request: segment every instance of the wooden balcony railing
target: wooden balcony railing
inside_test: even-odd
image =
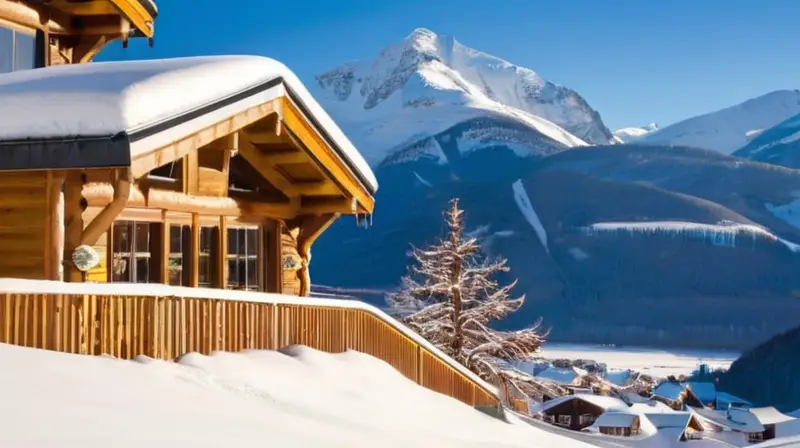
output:
[[[66,283],[50,281],[0,279],[0,343],[4,343],[77,354],[111,355],[121,359],[130,359],[138,355],[171,360],[191,351],[206,354],[216,351],[238,351],[246,349],[276,350],[289,345],[300,344],[331,353],[356,350],[383,360],[420,385],[473,406],[489,408],[500,406],[497,390],[388,315],[373,306],[357,301],[312,298],[227,290],[174,287],[165,285]]]

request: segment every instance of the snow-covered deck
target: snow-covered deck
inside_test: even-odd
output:
[[[5,169],[59,169],[97,167],[128,166],[132,160],[244,111],[284,96],[293,101],[319,134],[336,152],[371,193],[377,190],[377,180],[362,156],[294,74],[280,62],[260,56],[204,56],[172,59],[65,65],[0,75],[0,113],[4,118],[0,123],[0,168]]]

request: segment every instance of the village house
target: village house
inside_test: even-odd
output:
[[[684,383],[680,383],[671,381],[664,381],[655,388],[652,398],[665,404],[675,410],[682,410],[684,406],[697,407],[701,408],[705,406],[701,399],[695,393],[690,386]]]
[[[641,417],[635,413],[614,411],[608,411],[599,416],[596,420],[587,430],[590,431],[596,431],[605,435],[610,435],[628,437],[639,435],[641,428]]]
[[[690,440],[695,440],[703,438],[704,428],[700,420],[693,413],[682,411],[677,411],[673,412],[652,412],[644,413],[644,416],[649,423],[653,425],[655,431],[662,432],[677,432],[677,440],[682,442]]]
[[[591,426],[602,415],[609,410],[625,411],[629,406],[623,401],[613,397],[579,393],[556,398],[531,408],[531,414],[540,414],[542,420],[561,427],[578,431]]]
[[[778,428],[782,425],[787,427],[795,425],[795,418],[782,413],[773,407],[745,408],[730,407],[727,411],[720,411],[703,408],[691,409],[691,412],[697,416],[707,430],[714,434],[714,438],[722,439],[730,443],[757,443],[767,440],[775,439],[778,435],[782,436],[794,434],[795,430],[800,428],[794,427],[790,434],[778,434]]]

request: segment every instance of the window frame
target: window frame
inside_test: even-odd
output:
[[[37,37],[37,30],[2,18],[0,18],[0,28],[5,29],[11,32],[10,41],[10,70],[0,72],[1,73],[11,73],[19,71],[29,70],[37,68],[37,47],[42,44]],[[27,56],[29,60],[29,66],[22,68],[18,68],[18,45],[17,47],[18,37],[21,34],[32,39],[32,52]]]

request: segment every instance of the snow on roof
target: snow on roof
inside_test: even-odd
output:
[[[683,384],[676,383],[668,381],[664,381],[655,388],[653,395],[665,398],[672,400],[678,400],[681,393],[684,391],[685,387]]]
[[[753,404],[749,401],[728,393],[719,391],[717,393],[717,399],[718,407],[722,403],[742,403],[746,405],[750,405]]]
[[[565,395],[539,404],[531,408],[531,413],[536,413],[545,412],[559,405],[572,400],[581,400],[596,406],[604,410],[624,410],[628,409],[627,404],[618,398],[613,397],[579,393],[572,395]]]
[[[654,425],[656,429],[673,428],[678,428],[685,429],[689,423],[693,416],[690,412],[683,412],[675,411],[673,412],[660,412],[644,413],[643,415]]]
[[[548,379],[560,384],[567,385],[573,384],[580,374],[573,368],[567,368],[551,367],[542,371],[535,375],[536,378]]]
[[[760,432],[764,431],[764,427],[758,420],[755,415],[744,409],[732,408],[727,411],[717,411],[705,408],[691,408],[690,406],[689,410],[700,418],[722,427],[741,432]]]
[[[639,416],[634,413],[615,411],[610,411],[604,413],[598,417],[592,426],[599,428],[601,427],[624,428],[630,428]]]
[[[376,316],[402,334],[440,358],[446,360],[451,358],[428,341],[378,308],[361,301],[315,298],[283,295],[279,294],[209,288],[196,288],[154,284],[124,283],[71,283],[55,281],[0,278],[0,292],[44,294],[106,295],[151,296],[169,296],[191,298],[204,298],[218,300],[242,301],[277,304],[287,304],[341,308],[360,309]],[[497,388],[484,381],[473,372],[456,361],[448,364],[455,370],[486,390],[497,395]]]
[[[714,383],[708,382],[688,382],[686,383],[698,398],[700,400],[705,404],[713,402],[716,398],[717,393],[716,388]]]
[[[5,169],[24,168],[50,163],[66,168],[77,162],[109,166],[123,166],[135,158],[247,109],[285,95],[290,97],[307,116],[317,130],[350,166],[372,192],[377,191],[377,180],[362,156],[294,74],[280,62],[262,56],[204,56],[168,59],[61,65],[0,75],[0,130],[0,160]],[[55,140],[61,153],[51,154],[55,149],[46,147]],[[121,135],[128,144],[120,145]]]
[[[782,423],[796,419],[780,412],[775,408],[770,406],[769,407],[749,408],[748,411],[756,417],[760,423],[764,425]]]

